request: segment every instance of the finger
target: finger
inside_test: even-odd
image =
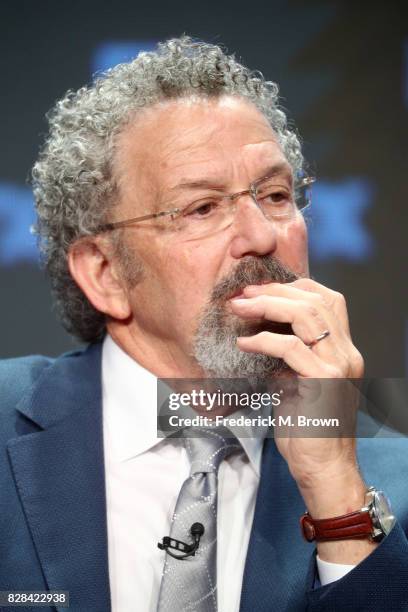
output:
[[[248,297],[253,297],[264,294],[285,297],[312,303],[315,307],[324,311],[324,316],[331,334],[336,336],[336,343],[341,342],[348,345],[351,341],[350,331],[346,303],[344,297],[339,293],[328,288],[310,279],[299,279],[291,283],[270,283],[262,285],[249,285],[243,291],[244,295]]]
[[[319,336],[328,329],[328,323],[324,317],[324,312],[309,302],[266,295],[260,295],[254,298],[231,300],[231,308],[237,315],[245,319],[261,318],[280,323],[290,323],[294,332],[305,344],[311,344]],[[329,341],[334,342],[333,336]],[[326,345],[326,352],[328,348]]]
[[[316,308],[321,309],[327,322],[327,328],[330,332],[331,338],[326,338],[312,347],[312,351],[321,357],[332,361],[337,359],[339,365],[343,365],[348,376],[357,378],[363,375],[364,369],[364,361],[361,355],[352,342],[349,326],[346,303],[344,297],[339,293],[321,285],[312,279],[304,278],[290,283],[270,283],[262,285],[249,286],[244,289],[244,295],[251,296],[264,294],[290,297],[312,303]],[[329,342],[333,351],[330,355],[327,351]]]
[[[237,345],[240,350],[251,353],[259,353],[283,359],[287,365],[301,376],[315,378],[336,378],[341,375],[335,367],[328,364],[323,361],[304,344],[301,339],[293,335],[286,335],[269,332],[261,332],[251,337],[239,337],[237,340]]]
[[[255,297],[259,295],[268,295],[280,297],[285,297],[289,299],[299,300],[313,304],[316,308],[324,310],[326,320],[330,325],[330,330],[334,326],[338,328],[342,324],[338,317],[334,312],[332,307],[334,298],[331,294],[337,294],[328,289],[328,294],[319,293],[315,291],[300,288],[294,285],[296,281],[293,283],[271,283],[260,285],[250,285],[244,288],[243,292],[246,297]],[[348,327],[346,327],[343,331],[348,332]]]
[[[322,296],[327,307],[332,312],[334,316],[341,324],[345,330],[348,336],[350,336],[349,318],[348,317],[347,306],[345,298],[341,293],[331,289],[309,278],[301,278],[290,284],[295,288],[308,292]]]
[[[317,293],[313,294],[302,289],[294,287],[292,283],[282,283],[275,282],[271,283],[258,285],[249,285],[244,288],[243,292],[246,297],[255,297],[258,295],[271,295],[296,299],[306,299],[314,296],[318,299],[321,299]]]
[[[263,294],[274,295],[285,297],[291,297],[306,300],[310,299],[315,304],[325,306],[336,322],[341,324],[346,333],[350,336],[350,331],[346,301],[341,293],[318,283],[310,278],[300,278],[290,283],[269,283],[261,285],[248,285],[243,291],[245,296],[250,297]]]

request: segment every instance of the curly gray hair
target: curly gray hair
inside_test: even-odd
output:
[[[286,115],[278,106],[278,88],[275,83],[266,81],[260,72],[253,72],[236,61],[234,56],[225,54],[219,46],[198,42],[184,36],[158,45],[157,51],[141,53],[132,62],[120,64],[97,78],[91,86],[83,87],[76,92],[69,91],[48,114],[49,134],[33,170],[33,185],[38,220],[36,227],[43,260],[49,274],[56,307],[65,329],[84,341],[95,341],[103,337],[105,330],[105,315],[94,308],[70,275],[67,262],[68,249],[75,240],[94,233],[106,219],[114,201],[116,192],[115,177],[112,172],[116,138],[139,109],[167,99],[186,97],[193,95],[211,98],[227,95],[239,96],[253,103],[268,119],[295,174],[302,170],[303,160],[299,139],[288,127]]]

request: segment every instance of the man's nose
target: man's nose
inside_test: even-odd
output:
[[[248,255],[255,256],[262,256],[272,253],[276,250],[277,242],[277,232],[274,222],[266,218],[263,212],[250,194],[240,196],[235,203],[236,209],[233,227],[235,233],[231,246],[231,255],[238,259]]]

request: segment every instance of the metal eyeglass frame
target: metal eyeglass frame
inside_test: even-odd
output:
[[[182,208],[177,208],[170,210],[147,214],[142,216],[125,220],[103,224],[97,228],[96,233],[102,233],[135,224],[144,221],[169,216],[181,216],[183,212],[201,200],[199,199]],[[252,182],[247,190],[240,191],[233,194],[227,194],[220,197],[223,199],[230,200],[231,202],[244,195],[250,195],[257,207],[263,210],[261,205],[257,199],[257,190],[259,185],[274,177],[273,176],[267,176]],[[297,186],[297,189],[311,185],[316,181],[315,177],[308,176],[301,179]]]

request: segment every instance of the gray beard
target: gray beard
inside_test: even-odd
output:
[[[226,310],[225,306],[228,300],[249,284],[260,284],[266,281],[284,283],[292,282],[299,277],[284,266],[276,258],[269,256],[255,257],[250,256],[242,260],[230,274],[217,284],[213,291],[210,299],[201,316],[195,336],[194,353],[195,358],[208,376],[223,378],[244,378],[253,377],[260,379],[278,375],[290,369],[282,359],[255,353],[246,353],[238,349],[236,342],[237,336],[250,336],[263,331],[271,331],[277,333],[293,333],[289,324],[280,324],[269,321],[255,322],[244,321]]]

